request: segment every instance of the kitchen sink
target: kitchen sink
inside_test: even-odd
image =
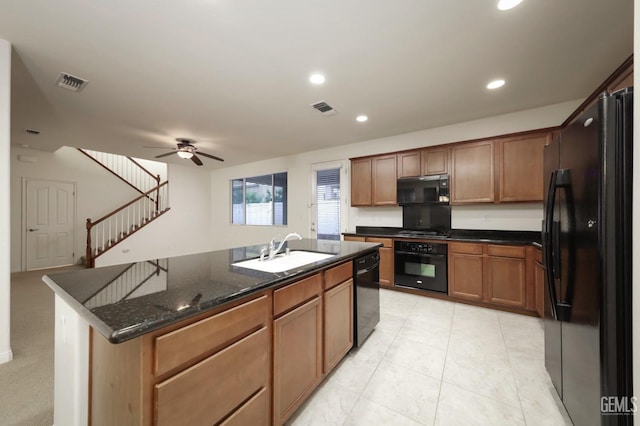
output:
[[[282,272],[304,266],[336,256],[331,254],[298,250],[292,251],[288,254],[283,253],[279,254],[273,259],[270,260],[266,259],[262,261],[258,258],[234,263],[231,265],[265,272],[275,273]]]

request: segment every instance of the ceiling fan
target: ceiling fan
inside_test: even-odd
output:
[[[172,152],[161,154],[154,157],[155,158],[160,158],[175,154],[184,159],[191,159],[197,166],[202,166],[203,164],[199,157],[196,154],[212,159],[223,162],[224,159],[213,155],[198,151],[198,148],[194,145],[196,141],[186,138],[176,138],[177,144],[177,148],[155,147],[145,147],[148,148],[154,148],[171,149]]]

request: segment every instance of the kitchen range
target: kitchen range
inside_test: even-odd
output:
[[[447,253],[447,244],[431,242],[400,241],[395,244],[394,262],[395,266],[395,285],[444,293],[448,292],[447,277],[448,272]],[[446,192],[440,185],[438,192],[440,201],[436,204],[418,204],[414,203],[403,205],[403,229],[399,234],[409,236],[426,238],[447,236],[451,230],[451,209],[448,202],[448,177],[439,177],[436,182],[445,183]]]

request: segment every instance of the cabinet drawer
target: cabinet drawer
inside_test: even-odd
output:
[[[376,243],[383,244],[384,247],[391,248],[393,247],[393,240],[391,239],[386,238],[382,238],[366,237],[366,242]]]
[[[487,252],[489,256],[509,257],[516,258],[525,258],[525,246],[495,245],[487,245]]]
[[[255,426],[268,426],[270,419],[270,402],[269,393],[266,388],[264,388],[254,396],[228,418],[219,425],[222,426],[244,426],[248,425]]]
[[[465,254],[469,254],[482,255],[483,253],[483,244],[470,243],[450,242],[449,245],[449,252]]]
[[[352,262],[346,262],[336,267],[329,269],[325,271],[324,281],[324,285],[325,291],[351,278],[353,274],[353,266]]]
[[[203,354],[225,346],[230,342],[252,330],[265,326],[268,322],[269,310],[267,295],[261,297],[167,334],[155,338],[155,375],[161,375]]]
[[[269,354],[270,336],[269,329],[265,327],[195,365],[160,383],[155,386],[155,425],[211,425],[218,422],[260,389],[268,386],[270,368],[269,363]]]
[[[274,291],[274,310],[273,315],[277,316],[286,311],[320,294],[322,290],[322,278],[320,274],[317,274],[280,289]]]
[[[344,241],[363,242],[367,241],[365,237],[353,236],[344,236]]]

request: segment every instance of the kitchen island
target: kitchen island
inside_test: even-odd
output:
[[[56,294],[56,351],[54,424],[248,424],[283,424],[353,345],[353,258],[378,249],[379,244],[304,239],[287,243],[289,250],[332,254],[329,258],[285,271],[270,273],[232,265],[261,255],[261,245],[50,275],[43,278]]]

